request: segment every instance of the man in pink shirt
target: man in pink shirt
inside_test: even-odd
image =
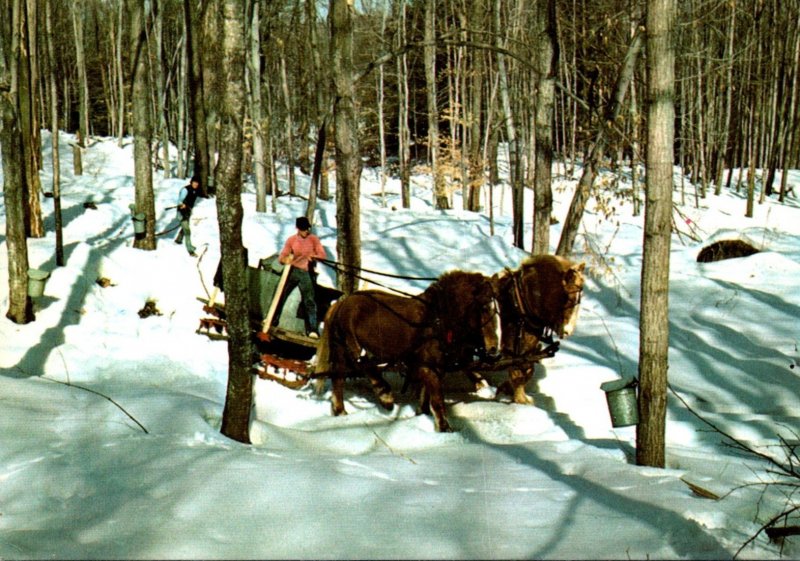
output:
[[[325,259],[327,255],[318,237],[310,233],[311,225],[305,215],[296,219],[297,233],[287,239],[282,250],[279,255],[280,262],[287,266],[292,266],[272,324],[277,325],[286,296],[297,286],[299,286],[302,302],[306,311],[308,323],[307,327],[309,337],[318,338],[318,329],[317,308],[314,289],[309,266],[313,267],[314,259]]]

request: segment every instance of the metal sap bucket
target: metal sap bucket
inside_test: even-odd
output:
[[[636,388],[638,384],[638,379],[622,379],[609,381],[601,384],[601,388],[606,394],[606,398],[613,427],[624,427],[638,424],[639,420],[638,415],[638,404]]]
[[[31,297],[40,297],[43,295],[46,282],[50,275],[49,272],[38,269],[28,269],[28,295]]]
[[[141,234],[145,233],[145,220],[146,216],[145,213],[137,213],[132,215],[133,224],[134,228],[134,234]]]

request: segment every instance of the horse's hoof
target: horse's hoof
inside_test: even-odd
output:
[[[522,405],[527,405],[534,406],[534,399],[530,396],[526,394],[522,394],[522,396],[516,395],[514,398],[514,403]]]
[[[326,388],[326,380],[320,378],[316,378],[313,383],[313,389],[314,395],[318,396],[322,396],[325,392]]]
[[[505,394],[509,395],[513,395],[513,389],[508,381],[503,381],[497,388],[497,395]]]
[[[444,433],[450,433],[454,432],[454,431],[450,425],[445,421],[442,422],[442,423],[437,426],[437,432]]]
[[[394,407],[394,403],[393,399],[385,400],[380,398],[379,402],[383,409],[384,409],[388,411],[392,411]]]

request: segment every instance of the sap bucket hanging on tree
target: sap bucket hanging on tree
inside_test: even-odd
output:
[[[141,212],[137,213],[134,204],[130,204],[129,209],[131,210],[131,214],[134,228],[134,233],[137,240],[143,238],[146,230],[145,225],[146,214]]]
[[[639,420],[638,415],[638,405],[636,387],[638,384],[638,380],[634,378],[630,379],[623,378],[623,379],[609,381],[601,384],[601,388],[605,393],[613,427],[624,427],[638,424]]]
[[[38,269],[28,269],[28,295],[31,297],[40,297],[43,295],[46,282],[50,275],[49,272]]]

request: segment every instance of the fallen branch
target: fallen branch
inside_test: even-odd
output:
[[[715,500],[719,500],[720,496],[707,489],[703,488],[696,484],[690,482],[684,478],[681,478],[681,481],[685,483],[690,489],[694,494],[700,497]]]
[[[67,382],[45,377],[42,377],[44,380],[83,390],[101,397],[109,401],[118,408],[129,418],[140,427],[145,434],[149,434],[149,432],[143,425],[118,403],[110,397],[102,393],[92,389]]]
[[[787,526],[783,527],[768,527],[765,531],[767,535],[770,539],[777,539],[782,538],[793,535],[800,535],[800,526]]]

